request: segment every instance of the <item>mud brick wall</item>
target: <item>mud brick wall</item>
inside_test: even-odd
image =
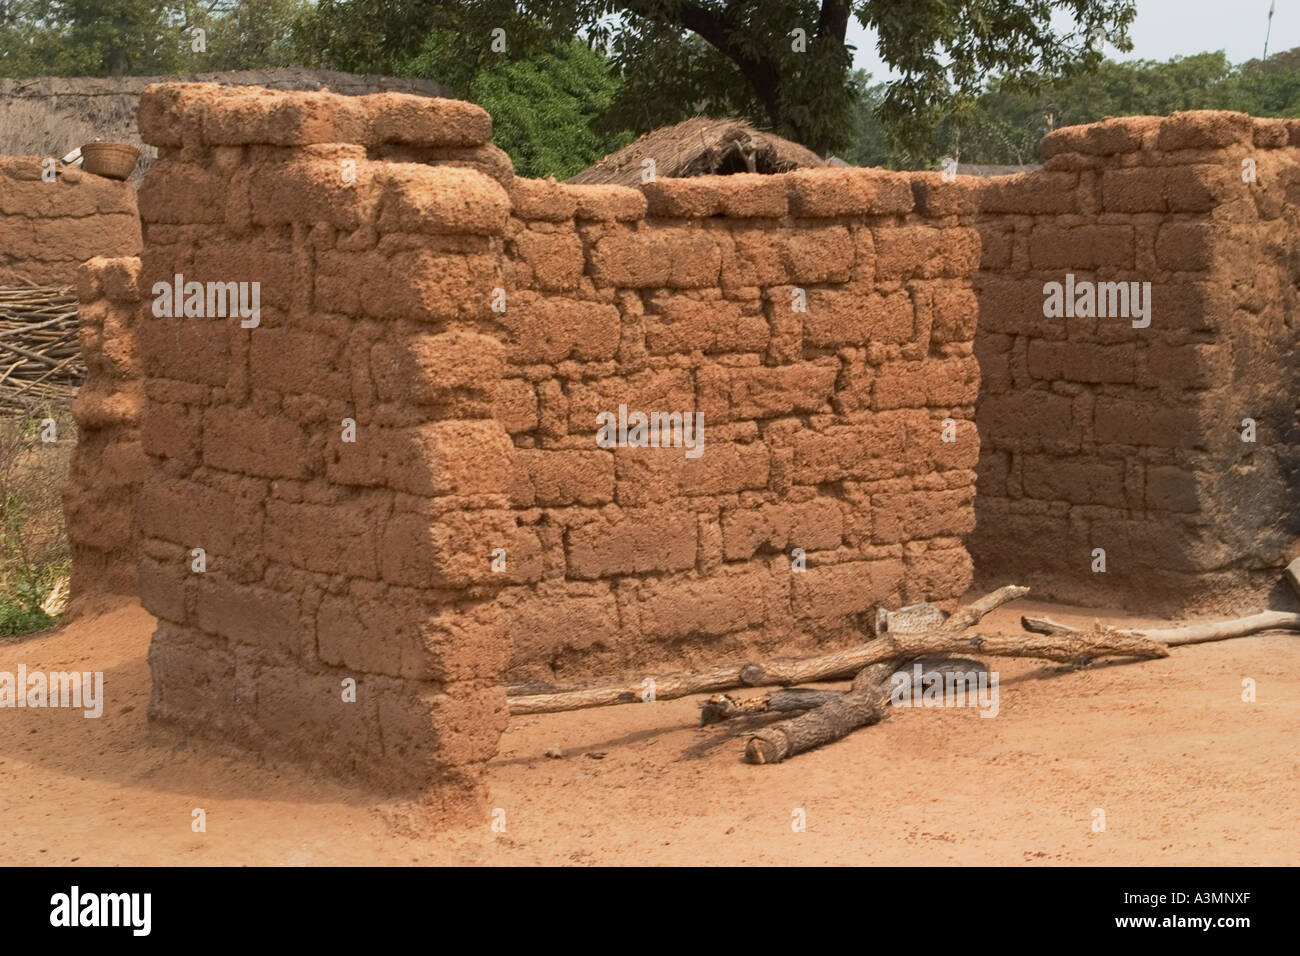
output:
[[[977,306],[969,283],[980,253],[971,189],[928,174],[891,174],[876,170],[813,170],[774,176],[744,175],[661,181],[636,189],[516,180],[506,246],[511,292],[503,323],[508,333],[507,370],[497,412],[518,448],[510,498],[538,546],[526,555],[528,582],[502,594],[512,637],[511,678],[555,684],[603,673],[649,674],[767,651],[793,653],[860,640],[875,608],[928,599],[950,606],[969,586],[972,568],[961,537],[971,529],[977,443],[973,419],[979,372],[971,347]],[[703,413],[705,445],[697,459],[676,448],[598,447],[597,414],[630,411]],[[807,569],[793,570],[793,549],[804,550]],[[943,420],[952,419],[949,443],[942,440]],[[806,311],[795,311],[795,295],[806,296]]]
[[[260,324],[246,329],[238,318],[142,318],[145,403],[141,432],[150,470],[140,499],[142,600],[159,621],[150,650],[153,718],[395,790],[429,792],[453,815],[482,809],[481,765],[494,754],[507,717],[499,676],[508,656],[506,621],[492,599],[500,587],[527,574],[518,563],[500,575],[490,570],[493,549],[521,555],[508,496],[512,443],[491,412],[505,353],[488,302],[500,285],[509,198],[499,182],[472,168],[384,161],[389,150],[473,153],[490,139],[491,118],[472,104],[394,94],[355,97],[161,84],[143,94],[139,119],[142,136],[161,150],[140,192],[144,231],[142,290],[174,281],[260,282]],[[194,571],[195,548],[203,548],[207,570]],[[355,703],[343,700],[348,681],[355,681]]]
[[[135,596],[137,592],[138,537],[134,517],[137,497],[147,468],[140,441],[139,422],[144,399],[143,376],[138,347],[141,262],[137,257],[112,258],[94,257],[80,267],[77,284],[79,341],[87,375],[71,408],[79,434],[63,499],[71,554],[71,595],[74,613],[91,601],[108,595]]]
[[[59,165],[53,182],[42,181],[42,158],[0,156],[0,285],[74,285],[79,265],[95,256],[133,256],[140,252],[141,236],[134,191],[130,184],[86,173],[76,168]]]
[[[982,266],[976,282],[981,308],[976,344],[983,380],[977,418],[982,441],[976,531],[969,540],[980,587],[1013,581],[1034,587],[1040,597],[1156,611],[1258,607],[1300,539],[1300,319],[1296,311],[1296,211],[1300,124],[1230,113],[1194,112],[1163,118],[1130,118],[1059,130],[1043,139],[1044,170],[988,180],[981,187]],[[1078,280],[1150,282],[1150,327],[1134,328],[1130,317],[1044,317],[1045,282],[1065,282],[1069,272]],[[1257,422],[1257,442],[1241,441],[1246,417]],[[1105,550],[1106,573],[1093,573],[1093,550]]]
[[[515,180],[507,159],[490,144],[490,117],[469,104],[388,94],[358,97],[165,84],[141,98],[140,131],[161,152],[140,193],[144,231],[139,328],[144,400],[139,432],[149,468],[138,500],[141,600],[159,619],[150,652],[154,718],[395,789],[433,793],[451,813],[482,806],[481,770],[505,725],[503,677],[552,680],[601,671],[689,665],[744,648],[792,651],[858,639],[875,607],[928,599],[951,605],[969,584],[972,566],[960,539],[973,525],[976,303],[969,283],[980,253],[971,189],[932,176],[837,170],[649,185],[644,191]],[[704,451],[695,459],[679,448],[600,448],[595,416],[618,409],[704,414]],[[259,283],[261,311],[255,328],[235,316],[157,314],[178,274],[184,283]],[[355,704],[339,693],[355,680]]]

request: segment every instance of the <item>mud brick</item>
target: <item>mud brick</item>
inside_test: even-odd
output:
[[[780,240],[782,261],[790,280],[795,283],[836,282],[849,280],[855,256],[855,246],[849,230],[842,226],[827,226],[801,229],[784,234]]]
[[[1096,504],[1122,508],[1126,506],[1124,490],[1124,463],[1120,461],[1105,461],[1078,457],[1064,458],[1040,454],[1024,456],[1022,460],[1023,475],[1022,482],[1024,493],[1027,497],[1043,500],[1069,502],[1073,504]]]
[[[625,574],[686,570],[694,567],[697,541],[696,522],[693,514],[670,508],[658,509],[629,509],[616,518],[596,520],[568,529],[566,548],[569,576],[580,579],[593,579]]]
[[[593,278],[610,285],[638,288],[665,286],[676,288],[696,288],[714,285],[718,280],[721,263],[721,251],[711,234],[697,229],[668,227],[646,227],[638,230],[616,232],[597,240],[589,254]]]
[[[185,565],[180,561],[166,563],[144,555],[140,560],[138,574],[138,586],[142,606],[156,617],[180,624],[187,623],[186,588],[190,575]]]
[[[643,189],[648,205],[648,215],[655,217],[680,218],[706,218],[719,215],[737,218],[779,218],[785,216],[788,208],[785,182],[765,175],[749,173],[703,176],[680,179],[658,179],[645,185]]]
[[[1193,405],[1170,407],[1099,396],[1095,408],[1093,425],[1098,442],[1169,448],[1193,448],[1206,447],[1205,411]]]
[[[875,269],[878,279],[957,277],[970,275],[977,269],[980,259],[980,234],[973,228],[939,228],[931,226],[911,225],[873,229],[876,258]]]
[[[920,172],[912,175],[911,180],[917,212],[926,217],[941,218],[952,216],[967,216],[973,214],[977,207],[978,187],[968,180],[945,180],[941,172]]]
[[[1073,415],[1072,402],[1069,397],[1042,390],[1034,389],[999,395],[990,395],[983,402],[979,412],[980,420],[992,423],[1004,434],[1014,434],[1019,441],[1065,441],[1070,437]],[[1007,423],[1001,427],[995,423]]]
[[[1163,223],[1160,228],[1156,241],[1156,261],[1162,268],[1180,271],[1196,271],[1207,270],[1213,265],[1220,243],[1213,226],[1207,223]]]
[[[904,577],[902,601],[907,603],[948,600],[962,596],[970,587],[973,579],[973,565],[966,548],[950,548],[930,551],[907,557]]]
[[[943,536],[961,536],[973,530],[975,521],[973,505],[974,489],[968,488],[949,491],[918,491],[873,496],[873,542],[878,543],[892,543]]]
[[[1231,381],[1230,365],[1226,351],[1222,346],[1205,344],[1173,346],[1153,341],[1139,353],[1136,368],[1135,381],[1140,385],[1200,389],[1216,388]]]
[[[1145,504],[1149,509],[1181,513],[1195,513],[1202,510],[1205,482],[1194,472],[1172,466],[1147,466],[1146,473]]]
[[[250,506],[250,502],[196,482],[162,478],[152,474],[142,484],[137,515],[142,534],[184,546],[186,550],[200,546],[210,553],[230,554],[248,542],[260,539],[263,527],[261,513]]]
[[[425,496],[499,494],[507,494],[515,450],[503,428],[492,420],[447,420],[395,431],[387,442],[386,473],[389,487],[412,494]]]
[[[790,208],[793,215],[811,218],[827,218],[854,215],[904,213],[912,209],[913,197],[902,177],[891,178],[869,174],[875,170],[826,168],[793,171],[785,177],[789,185]],[[896,185],[892,191],[881,186],[887,183]],[[895,203],[889,208],[889,198]]]
[[[763,489],[767,486],[770,474],[770,458],[768,450],[762,443],[710,443],[706,440],[699,458],[682,458],[680,466],[680,485],[682,493],[689,496],[729,494],[747,490]],[[634,449],[619,449],[621,455]]]
[[[1078,184],[1078,174],[1073,172],[1040,172],[992,178],[981,183],[979,191],[980,212],[984,214],[1005,213],[1028,215],[1071,213],[1077,211],[1076,191]]]
[[[325,335],[288,329],[261,328],[249,337],[249,370],[252,387],[290,393],[307,393],[346,400],[351,397],[350,381],[345,362],[343,342]]]
[[[503,234],[509,212],[509,197],[497,182],[475,169],[405,163],[380,165],[375,177],[380,190],[377,228],[382,232],[494,236]],[[337,164],[330,174],[337,177]]]
[[[512,211],[514,215],[523,220],[562,221],[572,219],[577,209],[577,201],[571,190],[561,184],[545,180],[515,177],[511,189]]]
[[[512,237],[512,244],[517,256],[530,269],[533,283],[537,288],[553,291],[570,290],[575,288],[582,277],[585,265],[583,245],[577,234],[571,231],[542,233],[530,230],[522,230]]]
[[[1064,272],[1109,267],[1132,268],[1134,260],[1134,227],[1129,225],[1084,225],[1069,227],[1041,223],[1034,226],[1029,241],[1030,261],[1035,269],[1061,269],[1063,282]]]
[[[768,345],[769,327],[765,317],[750,310],[740,303],[715,299],[695,299],[682,296],[664,295],[651,300],[654,311],[646,315],[646,344],[651,354],[666,354],[699,350],[706,353],[733,351],[764,351]]]
[[[518,293],[511,297],[506,313],[501,317],[502,325],[509,331],[512,343],[509,349],[510,360],[519,364],[551,364],[568,359],[597,360],[614,358],[619,342],[620,317],[616,307],[600,303],[540,296],[532,293]]]
[[[196,584],[196,623],[199,628],[235,643],[250,644],[296,657],[300,657],[310,634],[309,624],[303,622],[298,596],[260,587],[243,586],[211,574],[199,575]]]
[[[377,342],[370,350],[370,368],[380,401],[432,405],[449,402],[457,395],[482,396],[500,392],[505,365],[505,350],[498,338],[457,329],[445,333],[418,335],[401,342]]]
[[[936,345],[970,342],[974,339],[979,311],[979,303],[972,289],[965,285],[934,285],[929,288],[931,312],[931,344]]]
[[[382,539],[382,569],[384,580],[394,584],[415,587],[465,587],[481,584],[501,585],[539,579],[541,568],[539,543],[529,529],[520,528],[512,512],[501,510],[455,512],[433,519],[424,514],[401,513],[389,520]],[[492,571],[492,552],[499,548],[506,551],[506,571]]]
[[[838,361],[820,360],[781,367],[728,368],[712,366],[700,370],[698,377],[700,392],[700,409],[707,421],[728,421],[738,419],[766,418],[798,412],[814,412],[827,408],[839,370]]]
[[[809,343],[819,346],[831,346],[873,343],[900,344],[911,340],[915,334],[913,302],[905,291],[879,294],[857,289],[825,290],[808,290],[807,312],[802,315],[804,336]]]
[[[503,611],[491,603],[463,603],[453,608],[439,608],[415,591],[354,586],[347,596],[327,595],[322,601],[316,616],[316,639],[319,656],[325,663],[364,672],[424,681],[480,680],[498,678],[506,663],[509,651],[508,622]]]
[[[1066,323],[1064,319],[1044,316],[1043,309],[1046,296],[1043,290],[1044,283],[1037,280],[1027,281],[1017,278],[982,273],[975,279],[974,286],[979,304],[978,324],[981,334],[985,332],[1013,335],[1022,334],[1048,339],[1064,339],[1066,335]],[[1064,282],[1063,274],[1056,281]],[[1153,286],[1153,300],[1156,294]]]
[[[206,410],[203,422],[203,462],[211,467],[231,472],[271,478],[304,478],[310,475],[319,455],[310,447],[307,435],[299,425],[282,417],[271,416],[248,408],[222,407]]]
[[[796,616],[802,619],[832,620],[870,612],[878,605],[886,603],[903,581],[902,561],[883,560],[879,561],[853,561],[821,567],[813,567],[792,575],[793,603]]]
[[[1102,172],[1102,206],[1105,211],[1130,213],[1151,212],[1164,212],[1168,210],[1166,187],[1168,173],[1164,167],[1136,167],[1120,169],[1107,169]]]
[[[1251,145],[1253,141],[1253,119],[1245,114],[1222,111],[1191,111],[1177,113],[1159,120],[1159,130],[1155,145],[1160,150],[1218,148],[1235,144]]]
[[[526,503],[542,506],[594,505],[608,503],[614,499],[614,454],[604,450],[587,451],[551,449],[543,450],[533,449],[520,451],[519,466],[526,474],[531,499]]]
[[[493,417],[497,420],[512,434],[531,431],[538,426],[538,402],[536,392],[530,383],[525,380],[510,378],[494,383],[492,390],[493,398]]]
[[[597,645],[612,647],[618,645],[620,637],[618,606],[609,585],[565,582],[559,588],[551,587],[547,582],[538,587],[503,597],[510,641],[512,667],[539,661],[551,661],[562,655],[573,655]]]
[[[1036,379],[1096,383],[1130,383],[1134,381],[1137,361],[1137,348],[1133,345],[1100,346],[1076,342],[1043,341],[1035,339],[1030,341],[1028,348],[1028,365],[1030,374]]]
[[[894,461],[903,453],[905,434],[900,421],[881,421],[862,425],[833,426],[822,432],[802,432],[795,436],[793,446],[794,456],[793,465],[795,478],[799,484],[816,484],[856,477],[879,477],[882,471],[890,470]]]
[[[780,236],[767,228],[747,228],[742,226],[731,230],[732,242],[722,247],[720,281],[723,288],[748,287],[765,287],[786,283],[790,278],[783,252]]]
[[[841,542],[843,529],[843,515],[839,502],[833,499],[814,499],[806,502],[769,504],[757,509],[739,509],[723,511],[722,522],[724,554],[727,560],[747,560],[760,550],[769,549],[779,552],[798,546],[807,552],[837,548]]]
[[[872,407],[879,410],[928,406],[948,407],[974,404],[979,388],[979,365],[974,356],[957,359],[930,359],[914,362],[891,362],[882,366],[874,380],[872,391]]]
[[[377,534],[369,516],[356,507],[331,506],[283,501],[273,499],[266,502],[266,552],[271,559],[305,570],[375,579],[378,575]]]
[[[224,221],[225,192],[222,178],[202,166],[165,159],[160,159],[150,167],[139,198],[140,216],[149,223],[215,223]]]
[[[679,639],[693,634],[722,635],[764,624],[765,593],[771,588],[771,580],[766,568],[754,567],[716,574],[706,578],[692,578],[650,582],[643,591],[639,609],[642,632],[645,638],[652,640]]]
[[[597,415],[605,412],[616,415],[620,404],[626,405],[630,414],[634,411],[671,413],[692,411],[695,405],[694,390],[689,371],[679,369],[666,369],[661,371],[648,371],[618,378],[600,379],[592,382],[576,384],[570,387],[568,416],[570,429],[579,434],[595,434],[598,429]]]

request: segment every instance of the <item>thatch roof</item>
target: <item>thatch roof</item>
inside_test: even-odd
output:
[[[744,172],[777,173],[799,168],[826,166],[826,162],[806,147],[755,128],[740,119],[696,117],[648,133],[565,181],[572,184],[615,184],[633,186],[641,182],[642,162],[645,158],[654,158],[656,175],[665,178],[682,178],[702,175]]]

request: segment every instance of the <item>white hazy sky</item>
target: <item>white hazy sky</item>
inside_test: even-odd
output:
[[[1111,47],[1106,52],[1111,58],[1160,60],[1208,51],[1224,50],[1230,62],[1237,63],[1260,56],[1263,51],[1270,0],[1137,0],[1137,15],[1129,33],[1134,45],[1133,51],[1121,55]],[[1300,0],[1276,0],[1268,50],[1276,52],[1300,46]],[[867,70],[877,82],[890,76],[876,53],[874,36],[851,19],[847,40],[856,47],[855,66]]]

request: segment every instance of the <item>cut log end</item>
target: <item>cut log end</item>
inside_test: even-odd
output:
[[[746,745],[745,758],[748,763],[755,764],[779,763],[784,760],[789,748],[785,734],[779,730],[769,729],[750,737]]]

